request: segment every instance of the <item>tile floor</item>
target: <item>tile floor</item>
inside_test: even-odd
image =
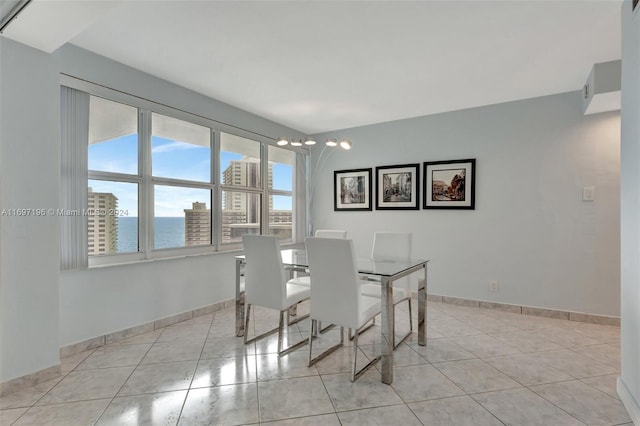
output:
[[[615,381],[620,372],[620,328],[559,320],[428,302],[428,346],[420,347],[414,337],[396,349],[393,385],[382,385],[378,369],[371,369],[355,383],[349,382],[350,347],[344,348],[310,368],[306,366],[308,346],[280,359],[276,353],[277,336],[245,346],[241,338],[234,337],[234,310],[228,309],[62,359],[63,377],[0,398],[0,425],[225,425],[248,424],[283,425],[581,425],[629,425],[633,424],[616,394]],[[376,326],[361,336],[360,364],[379,352],[379,331]],[[276,319],[276,314],[258,308],[250,332],[266,330]],[[305,321],[288,328],[287,339],[294,341],[307,337],[309,322]],[[314,343],[314,349],[330,346],[338,337],[338,330],[330,330]],[[397,327],[400,332],[408,327],[405,305],[398,308]]]

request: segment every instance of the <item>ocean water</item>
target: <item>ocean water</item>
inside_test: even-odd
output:
[[[154,248],[157,249],[181,247],[185,246],[184,217],[156,217],[154,224]],[[118,253],[134,252],[138,251],[138,217],[118,217]]]

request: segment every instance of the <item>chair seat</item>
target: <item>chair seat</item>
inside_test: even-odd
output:
[[[287,284],[287,305],[290,306],[294,305],[310,297],[310,288],[292,283],[291,280]]]
[[[288,283],[297,285],[301,286],[310,287],[310,276],[301,276],[303,277],[298,277],[291,279]]]
[[[358,329],[365,325],[369,321],[381,311],[381,305],[380,298],[377,298],[361,295],[361,310],[358,316]]]
[[[381,286],[382,285],[368,282],[361,285],[361,289],[362,295],[379,299],[381,298]],[[393,295],[393,303],[394,305],[410,297],[409,289],[402,287],[392,287]]]

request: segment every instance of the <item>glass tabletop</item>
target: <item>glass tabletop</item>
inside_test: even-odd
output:
[[[397,274],[421,264],[428,262],[424,259],[390,260],[376,260],[369,258],[359,258],[357,261],[358,272],[363,274],[383,276],[391,276]],[[281,251],[283,264],[287,267],[302,268],[308,267],[308,263],[306,250],[302,249],[287,249]],[[238,255],[236,259],[244,259],[244,255]]]

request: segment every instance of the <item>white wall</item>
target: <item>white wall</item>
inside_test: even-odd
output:
[[[619,230],[619,168],[620,124],[618,112],[583,116],[579,91],[533,99],[360,127],[316,136],[321,141],[327,137],[348,137],[353,143],[352,151],[331,153],[322,169],[314,198],[314,228],[347,229],[361,255],[369,254],[374,230],[413,231],[413,255],[430,259],[427,292],[439,295],[614,316],[620,315]],[[443,210],[349,212],[333,212],[333,170],[373,167],[378,166],[476,157],[476,209],[463,211]],[[595,186],[595,202],[582,202],[583,186]],[[499,293],[489,293],[489,280],[499,281]],[[316,162],[320,151],[318,147],[312,155]]]
[[[631,1],[625,1],[622,6],[622,89],[621,198],[621,282],[622,340],[621,344],[622,360],[621,385],[619,391],[627,409],[636,423],[640,425],[640,255],[640,77],[640,6],[633,17],[631,10]]]
[[[47,54],[0,37],[0,209],[57,208],[59,204],[59,159],[60,136],[58,56]],[[1,219],[0,260],[0,383],[59,364],[58,315],[59,266],[59,225],[54,215],[17,217],[4,215]]]

